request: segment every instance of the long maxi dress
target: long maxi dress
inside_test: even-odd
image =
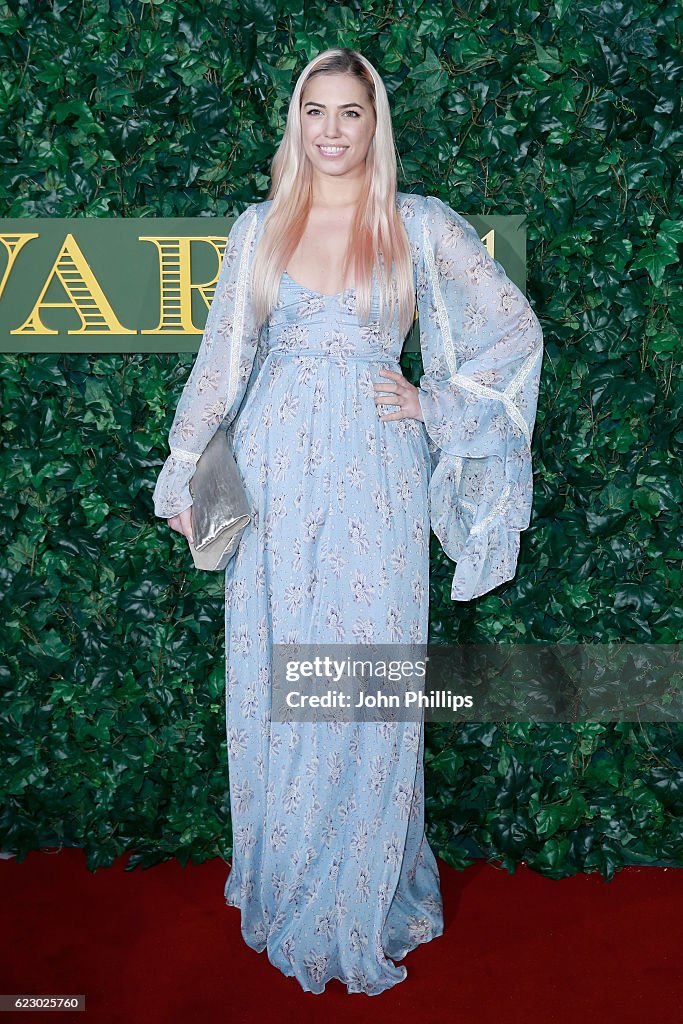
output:
[[[379,326],[376,278],[369,327],[359,323],[353,288],[332,296],[310,291],[283,273],[277,304],[267,324],[257,332],[249,298],[249,265],[271,201],[251,205],[232,226],[198,355],[177,406],[169,437],[170,451],[154,489],[155,514],[166,519],[192,504],[188,487],[197,459],[218,427],[227,428],[254,515],[225,574],[226,722],[234,856],[223,894],[228,905],[240,908],[243,939],[306,990],[320,994],[332,977],[344,982],[349,992],[379,993],[407,978],[407,968],[398,962],[413,948],[442,934],[443,916],[437,864],[424,832],[423,721],[275,722],[270,719],[272,644],[427,643],[430,525],[455,565],[451,597],[465,602],[514,577],[521,531],[529,525],[532,494],[531,446],[542,357],[542,330],[529,302],[490,255],[470,223],[437,198],[398,193],[395,199],[411,243],[423,366],[419,397],[424,419],[380,420],[373,388],[382,366],[398,371],[403,337]]]

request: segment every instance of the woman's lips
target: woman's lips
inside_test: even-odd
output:
[[[325,152],[324,147],[318,145],[318,149],[325,158],[330,159],[336,159],[342,157],[345,153],[349,147],[344,147],[334,152]]]

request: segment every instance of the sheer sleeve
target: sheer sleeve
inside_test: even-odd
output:
[[[191,506],[193,501],[188,486],[200,456],[222,422],[228,425],[237,412],[244,395],[254,360],[258,336],[248,292],[248,275],[257,223],[256,207],[252,205],[234,220],[226,245],[216,287],[209,309],[201,343],[194,363],[178,402],[168,437],[170,452],[158,476],[153,495],[155,515],[166,519]]]
[[[529,526],[533,491],[531,440],[535,420],[544,341],[540,324],[527,299],[488,252],[472,225],[435,196],[425,197],[417,281],[417,296],[423,369],[418,391],[433,466],[429,489],[430,524],[448,557],[456,562],[451,591],[452,600],[465,601],[480,596],[515,576],[520,544],[520,532]]]

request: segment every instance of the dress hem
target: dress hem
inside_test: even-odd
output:
[[[323,994],[328,982],[337,980],[347,987],[347,994],[364,994],[369,996],[378,995],[387,990],[394,987],[407,979],[408,973],[407,967],[402,964],[391,964],[394,960],[398,961],[403,960],[406,956],[420,945],[430,942],[443,935],[443,928],[435,929],[429,936],[419,939],[404,949],[401,954],[389,956],[385,953],[390,964],[402,972],[402,976],[387,984],[369,991],[359,988],[350,987],[345,979],[336,974],[332,974],[322,982],[322,988],[314,989],[305,986],[294,970],[288,971],[268,956],[268,961],[284,975],[288,977],[295,977],[304,992],[309,992],[316,995]],[[254,944],[242,931],[242,938],[249,947],[258,953],[267,952],[267,941],[262,944]],[[237,909],[242,914],[240,904],[225,900],[225,905]]]

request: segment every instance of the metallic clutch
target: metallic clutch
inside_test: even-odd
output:
[[[194,544],[188,542],[195,565],[199,570],[218,571],[223,570],[236,551],[244,529],[252,518],[246,491],[225,430],[220,426],[197,462],[194,473],[189,483],[189,488],[193,501],[191,508],[191,519]]]

